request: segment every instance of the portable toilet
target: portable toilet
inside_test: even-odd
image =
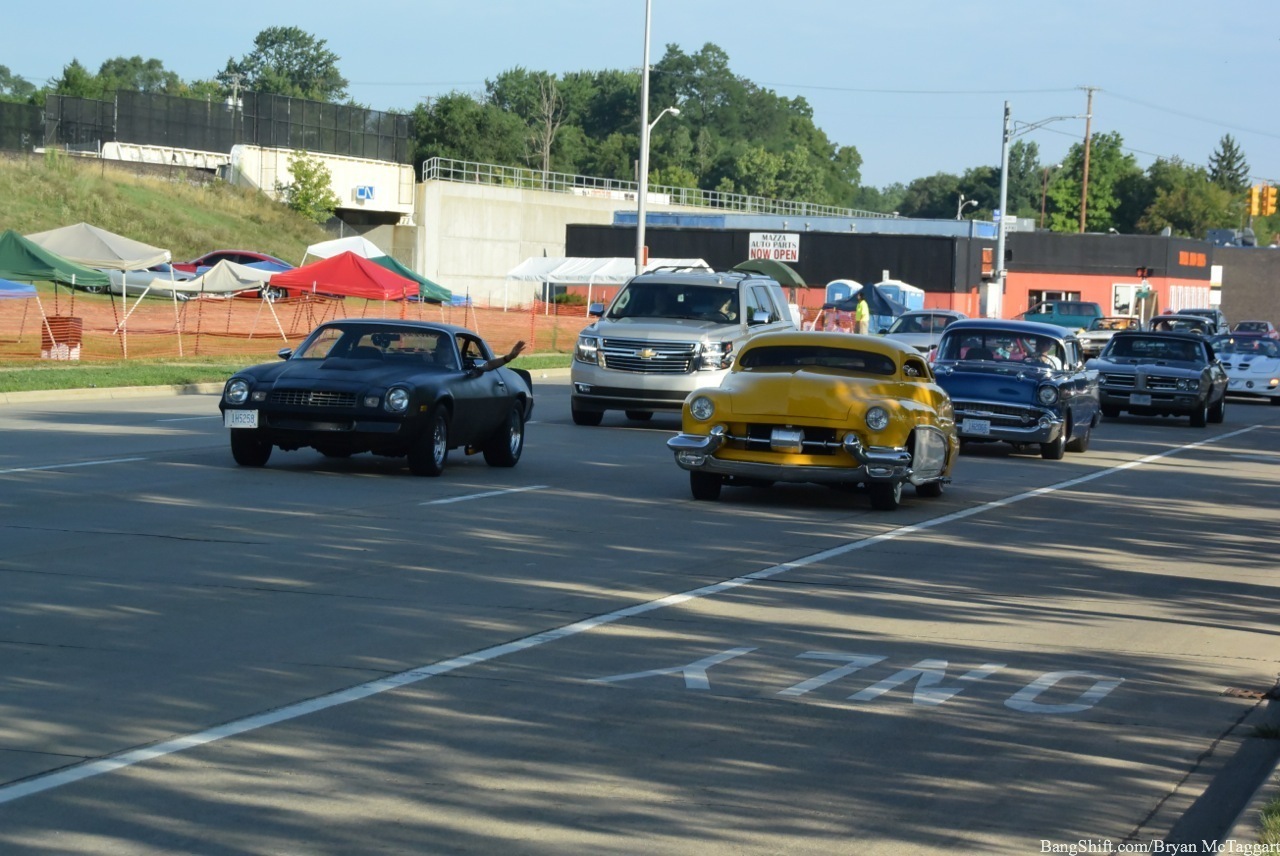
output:
[[[825,304],[831,304],[846,300],[861,289],[862,285],[856,281],[847,279],[838,279],[827,283],[825,291]]]
[[[885,278],[876,284],[876,289],[885,297],[905,307],[907,311],[924,310],[924,290],[899,280],[889,278],[885,270]],[[888,328],[893,322],[895,316],[872,316],[872,328],[873,332]]]

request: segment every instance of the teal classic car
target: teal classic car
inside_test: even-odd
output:
[[[1060,460],[1066,451],[1085,452],[1101,416],[1098,372],[1085,368],[1080,342],[1074,333],[1055,325],[1012,320],[971,319],[954,322],[945,331],[938,347],[934,368],[937,381],[952,399],[961,442],[1006,442],[1018,449],[1037,445],[1043,459]]]

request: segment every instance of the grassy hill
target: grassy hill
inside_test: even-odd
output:
[[[218,182],[195,183],[184,169],[166,175],[162,168],[151,168],[157,175],[141,175],[136,167],[51,154],[45,157],[0,158],[0,230],[11,228],[24,235],[84,222],[142,242],[170,250],[175,260],[186,260],[215,249],[232,248],[258,250],[298,264],[307,246],[330,237],[319,226],[255,191]]]

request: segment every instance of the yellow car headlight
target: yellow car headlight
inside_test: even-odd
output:
[[[690,403],[690,412],[693,417],[700,421],[705,421],[711,419],[715,412],[715,406],[713,401],[709,397],[700,395],[695,397]]]
[[[883,431],[889,424],[889,416],[886,410],[878,405],[869,409],[866,414],[866,423],[868,428],[873,431]]]

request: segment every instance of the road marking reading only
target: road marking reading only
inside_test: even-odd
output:
[[[4,475],[17,473],[50,470],[58,470],[90,466],[143,461],[147,458],[137,457],[132,458],[110,459],[75,463],[71,463],[0,470],[0,475]]]
[[[1174,448],[1093,473],[892,530],[720,582],[616,610],[457,657],[422,666],[331,693],[168,740],[36,776],[0,787],[0,804],[227,738],[352,702],[588,632],[633,617],[729,591],[863,549],[1037,497],[1047,495],[1154,462],[1182,452],[1241,435],[1263,426],[1252,426]]]

